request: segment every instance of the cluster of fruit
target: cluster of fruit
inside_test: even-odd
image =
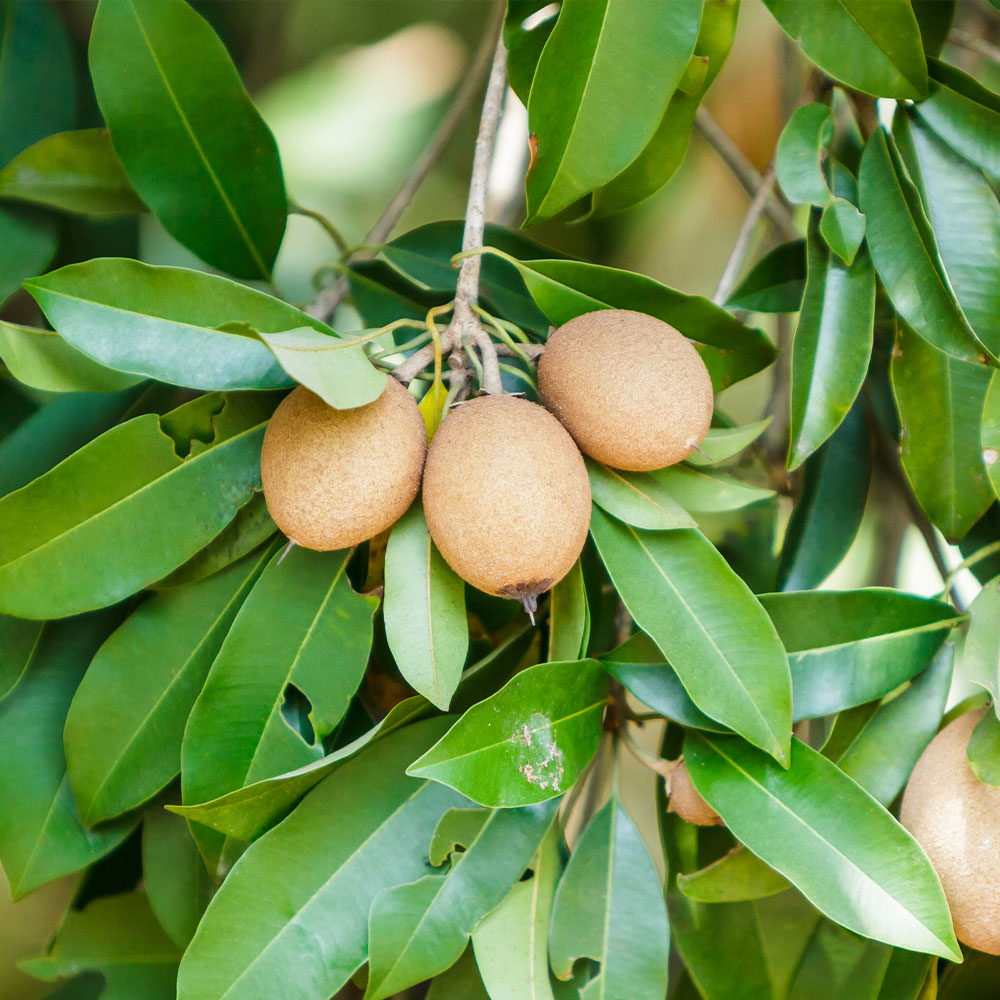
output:
[[[704,439],[711,422],[713,400],[710,376],[696,349],[670,325],[644,314],[625,310],[605,310],[576,317],[552,333],[538,365],[538,387],[543,406],[510,395],[478,397],[454,407],[442,422],[428,450],[424,421],[411,394],[393,378],[377,401],[354,410],[335,410],[301,386],[282,401],[268,426],[260,461],[266,503],[277,526],[295,543],[316,550],[346,549],[387,529],[408,509],[421,486],[424,512],[431,537],[448,564],[468,583],[490,594],[519,599],[533,612],[538,595],[562,579],[578,559],[588,533],[591,505],[589,479],[581,452],[613,468],[632,471],[654,470],[683,460]]]

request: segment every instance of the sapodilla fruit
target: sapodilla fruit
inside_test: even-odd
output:
[[[280,530],[300,546],[323,551],[346,548],[370,538],[392,525],[407,509],[418,492],[427,445],[426,427],[416,403],[403,386],[389,377],[385,391],[375,401],[358,408],[337,410],[304,387],[298,387],[279,404],[266,430],[261,455],[262,484],[268,510]]]
[[[475,587],[493,595],[519,599],[533,615],[538,595],[556,583],[572,568],[583,547],[589,527],[591,504],[588,476],[581,455],[563,426],[543,407],[518,397],[493,395],[472,399],[451,411],[436,432],[428,454],[423,483],[423,506],[430,535],[444,558],[459,576]]]
[[[668,791],[669,798],[668,811],[675,813],[687,822],[701,826],[722,825],[722,820],[695,788],[685,764],[682,760],[671,772]]]
[[[538,366],[538,387],[543,403],[558,417],[585,454],[613,468],[632,471],[650,471],[682,461],[703,440],[710,426],[714,394],[707,368],[690,342],[669,324],[650,316],[629,310],[610,309],[589,313],[570,320],[551,334]]]
[[[992,955],[1000,955],[1000,788],[979,781],[968,762],[966,749],[974,727],[983,715],[983,710],[964,714],[944,728],[931,742],[919,759],[906,787],[899,818],[925,851],[942,882],[959,942]]]

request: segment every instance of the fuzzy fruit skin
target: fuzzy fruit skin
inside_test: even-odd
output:
[[[694,787],[685,764],[681,761],[670,775],[669,798],[668,811],[675,813],[687,822],[700,826],[721,825],[723,821]]]
[[[298,387],[279,404],[266,430],[261,455],[262,486],[270,514],[283,533],[303,547],[323,551],[347,548],[370,538],[392,525],[407,509],[419,490],[427,443],[425,424],[415,401],[400,384],[390,377],[382,396],[363,407],[337,411],[304,387]]]
[[[989,954],[1000,955],[1000,788],[980,782],[967,761],[967,746],[973,730],[985,710],[966,713],[945,727],[924,750],[906,786],[899,818],[927,854],[941,880],[952,915],[958,941]]]
[[[671,326],[651,316],[627,310],[604,310],[578,316],[551,333],[538,365],[538,387],[543,403],[559,418],[584,453],[610,467],[630,471],[655,470],[681,461],[704,439],[711,422],[713,399],[711,380],[703,361],[689,341]]]
[[[431,537],[448,564],[466,581],[486,593],[512,598],[530,597],[550,588],[572,568],[582,549],[588,533],[591,508],[589,481],[583,459],[568,433],[548,411],[534,403],[511,396],[484,396],[461,404],[448,415],[435,434],[428,455],[423,484],[424,511]]]

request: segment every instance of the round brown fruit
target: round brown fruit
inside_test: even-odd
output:
[[[426,429],[416,402],[400,384],[390,377],[385,391],[374,402],[354,409],[336,410],[304,387],[298,387],[279,404],[265,432],[261,458],[262,485],[268,509],[278,528],[302,547],[324,551],[346,548],[370,538],[392,525],[407,509],[418,492],[426,450]]]
[[[942,730],[922,753],[908,782],[902,802],[900,820],[926,852],[941,881],[951,911],[958,941],[992,955],[1000,955],[1000,788],[979,781],[967,760],[967,748],[973,729],[985,711],[965,713]]]
[[[668,811],[673,812],[689,823],[701,826],[722,825],[722,820],[695,788],[685,764],[682,760],[674,769],[670,776],[670,782],[668,790],[669,800]]]
[[[520,599],[532,614],[537,596],[560,580],[572,568],[586,541],[590,517],[590,491],[587,473],[580,453],[561,424],[541,406],[512,396],[484,396],[461,404],[444,419],[429,448],[423,484],[423,504],[429,531],[441,554],[458,575],[478,589],[498,596]]]
[[[706,367],[691,343],[670,325],[640,312],[613,309],[589,313],[570,320],[551,334],[538,366],[539,392],[545,405],[559,418],[584,453],[611,467],[632,471],[655,470],[683,460],[704,438],[710,426],[713,406],[712,384]]]

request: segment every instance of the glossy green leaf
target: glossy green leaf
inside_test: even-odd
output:
[[[174,237],[213,266],[242,278],[268,278],[285,228],[287,204],[277,147],[273,136],[253,105],[225,48],[205,19],[183,0],[101,0],[90,37],[89,64],[97,99],[117,153],[136,191]]]
[[[805,292],[793,340],[791,366],[791,421],[788,469],[796,469],[835,432],[853,405],[866,375],[872,351],[875,307],[875,274],[867,254],[860,255],[851,266],[847,266],[827,248],[822,239],[814,211],[807,243],[808,274]]]
[[[677,884],[681,892],[690,899],[706,903],[722,903],[754,900],[788,890],[790,884],[785,877],[772,869],[744,847],[738,846],[717,861],[695,872],[678,875]]]
[[[818,103],[810,103],[797,107],[782,132],[775,155],[775,167],[778,182],[787,198],[793,202],[808,203],[822,208],[832,196],[823,171],[822,160],[833,137],[833,122],[829,106]]]
[[[378,599],[355,593],[345,574],[351,551],[317,552],[295,547],[285,557],[275,554],[243,604],[215,660],[187,723],[182,746],[183,795],[185,804],[198,804],[256,781],[311,763],[323,756],[322,741],[342,718],[365,672],[372,640],[372,619]],[[284,711],[293,689],[307,700],[311,732],[302,733]]]
[[[314,1000],[334,994],[367,959],[369,905],[381,889],[418,879],[427,873],[427,845],[442,813],[465,802],[459,795],[435,782],[405,776],[403,768],[441,734],[448,721],[439,718],[410,726],[374,744],[315,788],[285,821],[252,845],[238,862],[211,903],[180,966],[177,1000],[253,1000],[280,995],[285,1000]]]
[[[825,242],[842,261],[849,266],[853,263],[864,238],[866,226],[866,219],[851,202],[841,197],[835,197],[824,207],[818,230]]]
[[[34,661],[40,649],[43,626],[42,622],[15,618],[5,615],[0,615],[0,702],[14,689]]]
[[[0,704],[0,794],[5,802],[18,805],[0,810],[0,859],[15,899],[52,880],[85,867],[110,851],[123,840],[134,823],[130,820],[88,831],[78,817],[67,777],[61,735],[71,699],[93,653],[116,620],[114,611],[65,622],[46,623],[42,631],[30,667],[17,686]]]
[[[548,935],[553,899],[562,868],[559,852],[560,831],[557,824],[553,824],[544,838],[532,863],[533,878],[518,882],[500,905],[480,921],[472,936],[475,958],[488,993],[495,998],[523,997],[527,1000],[554,1000],[549,980]]]
[[[24,206],[6,205],[0,207],[0,305],[20,289],[24,281],[45,270],[55,255],[58,245],[58,234],[55,219],[41,211]]]
[[[685,757],[694,785],[741,842],[786,877],[826,915],[854,932],[897,946],[957,960],[961,957],[940,883],[921,848],[887,811],[834,765],[799,740],[793,740],[789,770],[781,770],[766,755],[733,737],[691,732],[685,742]]]
[[[570,572],[551,589],[549,603],[549,621],[548,660],[552,662],[569,661],[586,656],[589,638],[590,620],[582,562],[578,560]]]
[[[468,626],[466,617],[464,583],[445,562],[431,540],[421,505],[417,502],[392,528],[386,552],[384,614],[386,637],[399,670],[410,686],[443,710],[447,709],[462,672],[468,649]]]
[[[992,370],[985,366],[959,361],[938,351],[900,322],[891,365],[892,388],[900,420],[901,460],[904,472],[922,509],[947,538],[954,540],[963,537],[991,503],[994,497],[984,460],[980,438],[980,422]]]
[[[592,818],[580,838],[556,890],[549,937],[552,968],[560,979],[570,979],[576,959],[588,957],[600,963],[600,972],[585,990],[587,996],[627,997],[631,1000],[663,1000],[667,979],[668,936],[667,915],[660,880],[647,849],[635,825],[616,797]]]
[[[766,5],[786,33],[800,44],[805,54],[828,75],[849,86],[877,96],[901,99],[919,99],[927,95],[927,67],[918,26],[909,0],[886,0],[876,5],[860,0],[811,0],[807,4],[796,0],[765,0]]]
[[[725,305],[729,308],[768,313],[787,313],[799,311],[803,297],[807,270],[805,240],[794,240],[780,245],[759,260],[733,292]]]
[[[558,326],[581,314],[606,308],[625,308],[647,313],[667,322],[693,341],[708,369],[716,392],[767,367],[775,357],[775,349],[763,331],[745,326],[724,310],[703,297],[684,294],[640,274],[583,262],[551,259],[515,262],[532,296],[552,323]]]
[[[691,510],[698,514],[719,513],[739,509],[772,498],[775,494],[771,490],[749,484],[719,472],[679,465],[675,465],[647,474],[686,510]]]
[[[122,373],[99,364],[54,333],[48,330],[0,321],[0,357],[13,376],[26,385],[50,392],[115,392],[142,381],[142,376]]]
[[[274,545],[198,584],[154,595],[136,610],[100,648],[74,697],[64,733],[70,783],[77,806],[88,827],[126,812],[151,798],[180,772],[182,739],[187,718],[239,608],[274,551]]]
[[[523,104],[527,105],[531,85],[539,57],[556,21],[557,9],[546,9],[548,0],[511,0],[507,5],[507,12],[503,32],[504,43],[507,50],[507,71],[509,84]]]
[[[539,664],[516,675],[500,691],[470,708],[441,740],[410,766],[407,773],[446,784],[477,802],[488,806],[509,807],[544,801],[567,791],[596,751],[607,688],[607,677],[597,660],[585,660]]]
[[[922,337],[939,350],[966,361],[977,361],[989,352],[975,333],[957,300],[940,260],[934,235],[913,183],[906,175],[893,141],[881,128],[873,133],[866,146],[859,173],[860,208],[867,220],[866,236],[872,259],[896,310]]]
[[[564,0],[555,26],[539,58],[527,104],[531,131],[537,136],[537,150],[526,181],[528,224],[549,218],[618,175],[642,152],[657,128],[693,52],[702,13],[698,0],[678,0],[658,9],[640,0]],[[619,113],[626,105],[629,115]]]
[[[791,681],[786,654],[767,615],[748,588],[701,533],[692,529],[655,533],[642,532],[611,519],[594,508],[590,530],[611,579],[634,620],[654,640],[701,711],[738,732],[782,761],[786,757],[791,727]]]
[[[805,590],[819,585],[836,569],[852,544],[864,515],[873,462],[864,408],[857,403],[828,440],[803,466],[802,490],[786,529],[778,571],[778,586],[786,590]]]
[[[382,890],[373,900],[369,918],[369,975],[366,999],[381,1000],[445,970],[461,956],[474,929],[486,914],[500,904],[528,866],[551,823],[555,810],[555,801],[521,809],[475,810],[481,819],[472,835],[458,841],[465,850],[453,852],[449,873],[428,875],[416,881]],[[443,816],[438,829],[446,826],[454,819],[455,809]]]
[[[103,258],[65,267],[25,284],[52,324],[68,342],[104,365],[170,383],[204,389],[282,387],[293,383],[256,333],[275,333],[307,326],[332,336],[330,328],[274,297],[221,277],[187,269],[151,266],[119,258]],[[356,389],[347,384],[340,386],[339,406],[360,406],[378,396],[385,380],[369,378],[360,344],[335,351],[339,365],[364,376]]]
[[[602,217],[622,211],[648,198],[669,181],[682,163],[688,147],[697,108],[726,61],[735,36],[740,0],[704,0],[694,52],[655,132],[643,150],[622,173],[594,193],[591,216]]]
[[[165,810],[163,800],[158,799],[144,811],[141,842],[143,883],[151,907],[159,923],[182,952],[191,940],[203,913],[215,890],[194,840],[184,819]]]
[[[46,956],[24,960],[21,967],[38,978],[55,979],[73,975],[84,970],[95,970],[103,974],[107,984],[101,995],[106,1000],[124,1000],[140,996],[145,1000],[170,1000],[174,996],[179,950],[158,924],[145,895],[135,892],[95,899],[81,910],[70,910]]]
[[[685,460],[686,464],[698,467],[722,463],[734,457],[759,438],[771,423],[771,417],[767,417],[759,421],[742,426],[711,428],[699,447],[699,451],[692,452]]]
[[[1000,701],[1000,579],[995,579],[986,583],[969,608],[970,622],[963,646],[960,662],[961,670],[965,678],[989,692],[995,705]]]
[[[69,212],[100,215],[144,212],[145,207],[132,188],[112,147],[108,133],[102,128],[56,133],[41,140],[20,153],[0,171],[0,198],[27,202]]]
[[[594,503],[623,522],[650,530],[664,530],[695,527],[696,523],[674,498],[669,489],[650,473],[618,471],[588,458],[586,464]]]
[[[224,528],[260,485],[259,453],[269,407],[265,398],[218,397],[214,441],[181,459],[175,450],[175,442],[166,432],[168,419],[149,414],[135,418],[106,432],[38,479],[0,501],[0,609],[24,617],[60,617],[111,604],[139,590],[184,562]]]
[[[967,754],[970,766],[976,775],[981,781],[993,786],[1000,785],[1000,722],[994,712],[986,712],[975,726],[967,747]]]

